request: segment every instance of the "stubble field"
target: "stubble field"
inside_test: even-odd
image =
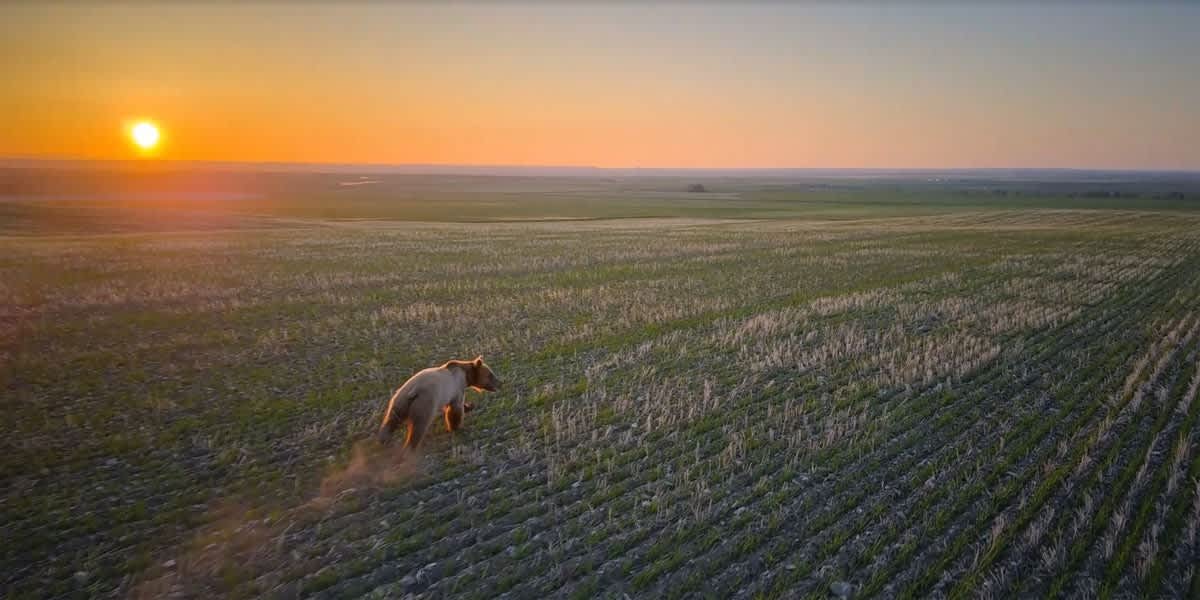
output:
[[[193,231],[80,234],[76,231],[0,236],[0,388],[7,431],[0,444],[0,572],[7,597],[79,596],[384,597],[829,597],[1185,596],[1199,594],[1200,528],[1200,216],[1194,212],[1036,208],[947,210],[934,206],[926,214],[756,219],[689,217],[499,223],[427,223],[301,218]],[[438,423],[421,458],[404,460],[370,442],[389,393],[415,370],[480,353],[506,382],[502,392],[479,397],[462,433],[450,435]]]

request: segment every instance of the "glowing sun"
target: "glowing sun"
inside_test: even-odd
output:
[[[160,139],[160,131],[156,125],[148,121],[139,121],[130,128],[130,135],[133,142],[136,146],[143,150],[150,150],[156,147]]]

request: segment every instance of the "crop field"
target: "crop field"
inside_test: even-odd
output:
[[[782,191],[761,191],[751,218],[738,218],[734,200],[712,195],[704,209],[562,216],[538,204],[523,220],[397,219],[240,209],[193,227],[124,227],[86,231],[105,207],[47,217],[35,206],[6,203],[0,238],[0,393],[7,433],[0,442],[0,575],[5,597],[449,597],[461,598],[1092,597],[1196,597],[1200,592],[1200,211],[1127,205],[1088,210],[1078,201],[919,203],[875,211],[870,203],[840,212],[830,195],[816,211],[789,202]],[[481,353],[506,384],[499,393],[468,396],[478,407],[454,435],[437,422],[420,457],[375,445],[373,437],[389,394],[416,370]],[[121,218],[133,223],[161,216],[125,207]],[[664,195],[660,208],[689,202]]]

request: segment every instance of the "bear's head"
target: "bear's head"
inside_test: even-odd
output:
[[[478,356],[470,363],[470,367],[467,370],[467,384],[478,391],[498,391],[500,387],[500,381],[493,371],[483,361],[482,356]]]

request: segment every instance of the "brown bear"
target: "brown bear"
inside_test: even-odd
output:
[[[405,447],[416,450],[439,412],[443,413],[447,429],[452,432],[460,428],[464,413],[470,411],[474,406],[464,402],[466,388],[470,387],[480,391],[497,391],[500,386],[500,381],[479,355],[473,361],[451,360],[438,367],[424,369],[411,377],[395,392],[388,404],[378,436],[380,444],[387,444],[397,427],[406,422],[408,426]]]

